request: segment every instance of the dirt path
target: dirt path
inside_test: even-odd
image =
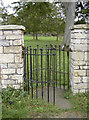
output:
[[[86,115],[82,115],[79,111],[78,113],[74,112],[71,111],[72,107],[72,105],[70,101],[68,99],[64,98],[64,93],[65,91],[61,89],[57,88],[55,90],[56,95],[55,93],[55,96],[56,106],[62,109],[66,109],[70,111],[69,112],[65,112],[61,113],[57,114],[59,113],[55,114],[54,113],[52,114],[38,113],[40,114],[36,115],[36,118],[83,118],[85,116],[86,118],[87,114]],[[50,100],[49,98],[50,103],[53,103],[53,89],[51,86],[49,90],[50,92],[49,91]],[[45,87],[43,91],[44,99],[46,102],[47,100],[47,87]],[[38,95],[40,99],[42,96],[42,92],[40,88],[38,91]]]
[[[64,98],[64,93],[65,91],[61,89],[57,88],[55,88],[55,100],[56,106],[62,109],[68,109],[72,108],[72,104],[71,103],[68,99]],[[53,103],[53,89],[51,86],[49,89],[49,99],[50,103]],[[44,99],[46,102],[48,97],[47,94],[48,96],[47,91],[47,87],[45,87],[43,91]],[[39,88],[38,96],[41,97],[42,93],[42,92]]]

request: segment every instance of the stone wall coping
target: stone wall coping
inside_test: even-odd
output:
[[[70,27],[71,30],[78,29],[89,29],[89,24],[77,24],[79,25],[74,25]]]
[[[21,25],[0,25],[0,30],[25,30],[25,27]]]

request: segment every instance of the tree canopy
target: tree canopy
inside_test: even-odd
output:
[[[12,3],[14,4],[13,10],[15,11],[14,14],[8,14],[7,8],[4,7],[3,10],[2,18],[3,20],[2,24],[15,24],[19,25],[21,24],[25,26],[26,28],[26,33],[33,33],[33,36],[36,36],[36,39],[38,39],[37,34],[40,33],[47,33],[49,32],[53,34],[54,32],[57,36],[57,41],[58,39],[58,34],[64,33],[63,45],[65,45],[69,46],[70,40],[70,29],[69,29],[74,23],[75,22],[75,24],[82,23],[87,23],[89,19],[89,1],[87,2],[57,2],[53,3],[45,2],[27,2],[19,1],[21,2],[16,2]],[[65,28],[65,33],[64,31]],[[66,22],[66,26],[65,24]],[[75,18],[75,21],[74,20]]]
[[[16,13],[8,15],[6,11],[5,10],[4,8],[4,12],[5,11],[3,15],[3,17],[2,15],[4,22],[3,20],[3,24],[21,24],[25,26],[26,28],[26,32],[28,33],[33,32],[33,36],[36,35],[36,40],[37,38],[37,33],[42,33],[51,32],[49,33],[55,32],[57,36],[58,33],[62,33],[64,28],[63,26],[59,31],[59,29],[64,23],[63,19],[60,16],[60,10],[58,6],[55,6],[57,5],[52,3],[46,2],[14,2],[16,3],[12,3],[15,4],[15,7],[12,8],[16,11],[14,12]]]

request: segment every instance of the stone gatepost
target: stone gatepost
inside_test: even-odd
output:
[[[74,25],[71,29],[71,50],[72,48],[71,57],[71,84],[72,90],[74,94],[80,92],[85,92],[89,90],[89,25],[85,24],[87,25],[83,24],[79,24],[81,25]]]
[[[1,25],[0,28],[0,77],[2,85],[2,88],[7,88],[8,85],[14,87],[15,89],[19,89],[21,84],[23,83],[23,66],[24,68],[22,52],[22,47],[24,43],[23,42],[23,32],[25,29],[26,28],[20,25]]]

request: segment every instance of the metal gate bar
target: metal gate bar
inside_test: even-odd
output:
[[[58,87],[65,90],[70,88],[69,75],[69,52],[68,48],[67,51],[64,47],[62,50],[60,44],[58,47],[56,44],[54,48],[52,44],[51,43],[49,47],[47,44],[45,49],[43,48],[39,49],[39,45],[38,44],[36,49],[29,47],[24,47],[24,90],[29,92],[28,93],[33,99],[34,95],[34,90],[36,93],[35,95],[37,100],[38,98],[39,87],[41,86],[41,91],[42,101],[44,98],[44,87],[47,87],[47,98],[48,104],[50,101],[50,86],[53,87],[53,104],[55,104],[55,88]]]

